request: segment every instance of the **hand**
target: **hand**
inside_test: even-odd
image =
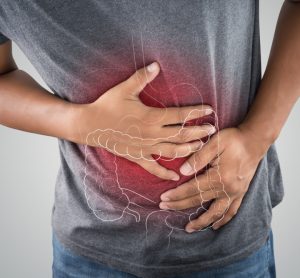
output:
[[[170,158],[185,157],[196,151],[202,144],[199,139],[207,136],[215,131],[214,127],[208,125],[183,127],[183,124],[187,121],[211,114],[213,112],[210,106],[202,105],[183,107],[157,108],[144,105],[139,98],[139,94],[144,88],[149,83],[159,74],[159,64],[155,62],[146,68],[142,68],[136,71],[131,77],[112,88],[99,97],[94,103],[75,106],[74,127],[78,128],[74,134],[74,142],[96,147],[102,147],[115,154],[123,157],[138,164],[149,172],[163,179],[179,180],[179,176],[175,171],[169,170],[158,163],[151,155],[153,154]]]
[[[161,195],[160,209],[164,209],[179,210],[196,207],[200,207],[204,202],[213,200],[207,211],[194,220],[190,221],[186,226],[186,231],[190,233],[202,229],[211,225],[213,229],[217,229],[230,221],[237,213],[246,192],[257,168],[259,162],[262,158],[266,150],[259,143],[247,130],[239,128],[229,128],[221,131],[213,136],[201,149],[192,155],[180,168],[181,173],[187,176],[195,174],[194,178],[174,189],[167,191]],[[204,168],[206,166],[210,166],[203,174],[196,176],[196,172]]]

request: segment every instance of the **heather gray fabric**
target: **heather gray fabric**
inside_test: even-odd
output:
[[[141,96],[147,105],[180,106],[204,102],[211,104],[217,112],[219,129],[236,125],[243,120],[253,100],[261,79],[258,10],[258,1],[253,0],[159,1],[152,0],[118,1],[1,0],[0,15],[0,42],[4,42],[6,37],[12,40],[22,49],[44,80],[57,96],[75,103],[87,103],[95,100],[108,89],[122,81],[143,65],[155,60],[160,63],[162,71],[158,78]],[[164,213],[158,210],[157,192],[176,186],[182,181],[170,183],[159,180],[127,160],[119,158],[100,148],[89,148],[59,139],[61,165],[57,179],[52,222],[54,231],[63,245],[74,252],[123,271],[142,277],[161,277],[229,264],[250,254],[264,244],[269,233],[272,210],[283,198],[283,188],[280,169],[275,146],[271,147],[259,166],[237,215],[229,224],[217,231],[208,230],[191,234],[186,233],[181,229],[187,217],[171,212]]]

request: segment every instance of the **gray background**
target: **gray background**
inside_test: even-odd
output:
[[[54,193],[54,186],[59,163],[57,143],[56,139],[38,135],[21,132],[0,126],[0,215],[1,219],[0,234],[0,277],[14,278],[19,277],[29,278],[42,277],[51,277],[52,250],[51,245],[51,232],[50,219]],[[297,257],[300,244],[298,237],[300,224],[297,220],[300,206],[298,202],[299,191],[296,172],[300,165],[299,146],[295,143],[300,141],[300,134],[298,121],[300,113],[300,105],[298,101],[276,143],[281,163],[286,193],[284,200],[274,211],[273,227],[275,240],[275,249],[277,265],[278,277],[296,277],[298,273]],[[264,69],[267,61],[277,18],[283,0],[261,0],[261,7],[262,64]],[[29,72],[37,81],[46,86],[30,63],[14,44],[14,56],[19,68]]]

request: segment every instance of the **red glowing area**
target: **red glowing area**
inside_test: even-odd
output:
[[[112,210],[117,208],[118,213],[114,210],[116,219],[120,216],[124,208],[130,205],[136,205],[140,213],[148,214],[152,211],[159,210],[160,195],[164,192],[188,181],[194,178],[194,174],[190,176],[184,176],[179,172],[180,167],[187,158],[166,158],[153,155],[153,157],[158,163],[167,168],[175,171],[180,177],[180,181],[164,180],[151,174],[137,164],[126,159],[115,155],[101,147],[96,149],[97,156],[94,160],[87,158],[87,176],[86,183],[92,193],[90,193],[98,196],[93,196],[94,200],[94,209],[103,210],[103,201],[106,207],[111,206]],[[141,100],[145,105],[155,107],[179,107],[189,105],[207,104],[211,105],[210,101],[212,89],[195,78],[195,75],[189,75],[183,71],[179,72],[165,68],[163,63],[160,63],[161,70],[158,76],[149,84],[144,89],[139,96]],[[217,125],[217,121],[216,114],[213,114],[186,122],[185,126],[208,124]],[[199,207],[185,210],[186,214],[181,218],[179,214],[174,212],[174,216],[177,220],[177,226],[183,227],[187,220],[186,215],[191,214],[195,217],[204,212]],[[123,77],[117,78],[117,75],[109,76],[109,81],[103,83],[102,91],[105,91],[131,75],[128,70],[127,74],[121,72]],[[208,203],[203,203],[204,207],[208,207]],[[168,220],[171,221],[172,217],[171,215]],[[200,175],[204,170],[198,172]],[[204,143],[208,138],[204,138]],[[106,202],[109,198],[110,203]]]

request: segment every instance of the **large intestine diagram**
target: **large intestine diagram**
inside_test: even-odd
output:
[[[163,180],[151,174],[135,163],[115,154],[114,147],[109,142],[109,137],[119,136],[119,131],[112,129],[106,130],[96,129],[87,134],[86,142],[93,142],[97,147],[84,146],[85,164],[83,183],[85,196],[88,206],[96,218],[103,222],[127,221],[130,217],[135,223],[139,223],[145,232],[145,238],[161,236],[166,236],[168,247],[174,231],[183,232],[186,224],[199,216],[208,209],[211,202],[203,200],[202,204],[194,208],[182,210],[163,210],[159,208],[160,195],[169,189],[174,188],[192,179],[197,179],[197,175],[205,173],[205,168],[188,177],[181,175],[179,171],[180,167],[187,158],[183,157],[177,157],[167,158],[153,155],[153,160],[165,167],[176,171],[180,176],[180,181]],[[202,94],[193,80],[195,78],[181,72],[180,74],[164,65],[163,72],[158,79],[146,86],[140,95],[141,100],[146,104],[163,108],[171,105],[181,106],[181,99],[198,104],[204,103]],[[182,128],[189,125],[212,124],[218,129],[218,119],[216,110],[211,115],[191,121],[187,121],[182,124]],[[105,133],[110,135],[104,144],[100,137]],[[204,145],[210,141],[210,134],[202,140]],[[206,231],[208,227],[200,231]],[[135,64],[136,70],[139,65]],[[203,191],[199,190],[200,196]]]

